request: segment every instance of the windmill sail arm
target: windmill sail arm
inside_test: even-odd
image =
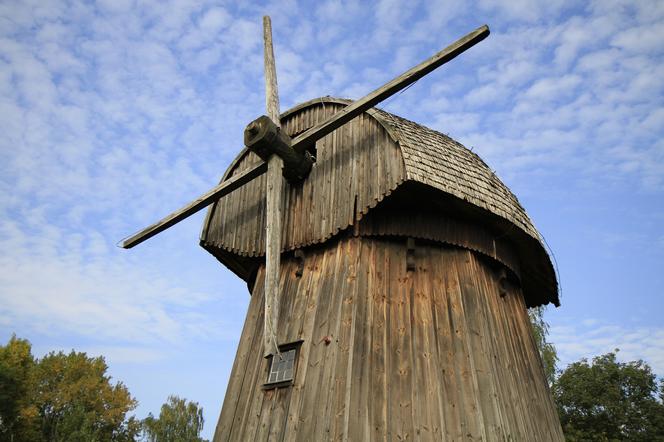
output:
[[[305,154],[306,149],[318,140],[384,100],[407,87],[426,75],[454,58],[481,41],[489,35],[489,26],[483,25],[474,31],[461,38],[428,59],[336,113],[325,121],[291,140],[290,147],[301,156]],[[267,163],[262,163],[254,168],[223,182],[187,205],[123,241],[121,246],[127,249],[135,246],[197,212],[208,205],[266,172],[268,168]],[[298,178],[305,175],[308,171],[298,174]],[[273,106],[276,102],[274,98],[271,102]],[[277,109],[274,114],[279,114]]]
[[[127,249],[131,248],[137,245],[188,217],[206,207],[213,202],[235,190],[263,174],[267,171],[267,163],[264,162],[252,168],[221,183],[182,208],[172,213],[155,223],[126,239],[122,242],[121,247]]]
[[[325,121],[294,138],[291,145],[294,150],[301,152],[321,138],[348,122],[357,116],[410,85],[429,73],[451,60],[487,37],[490,32],[487,25],[483,25],[474,31],[464,36],[431,57],[360,99],[354,102],[333,115]]]

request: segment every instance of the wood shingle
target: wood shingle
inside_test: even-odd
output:
[[[497,241],[511,243],[520,264],[509,267],[516,273],[518,266],[527,306],[534,306],[549,303],[559,304],[556,279],[552,264],[535,227],[517,198],[498,178],[488,165],[476,154],[446,135],[379,109],[371,109],[317,142],[313,151],[318,159],[305,183],[292,185],[284,182],[285,205],[282,232],[282,251],[287,252],[325,242],[334,236],[351,230],[368,232],[358,224],[371,210],[400,194],[404,201],[414,198],[406,192],[416,192],[421,203],[436,208],[426,225],[436,219],[447,220],[450,215],[478,223]],[[260,177],[211,206],[201,236],[201,245],[248,282],[264,255],[265,195],[265,177]],[[291,136],[301,133],[340,110],[352,101],[328,97],[323,97],[299,105],[281,115],[282,130]],[[262,160],[245,148],[224,174],[224,180],[251,168]],[[468,241],[467,248],[476,249],[495,259],[494,246],[472,246]],[[427,233],[441,242],[454,243],[453,239]],[[407,232],[391,231],[391,235],[404,236]],[[516,261],[510,254],[503,263]]]

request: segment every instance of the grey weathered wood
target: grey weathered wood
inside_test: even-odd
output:
[[[278,345],[275,339],[278,333],[279,293],[279,274],[282,230],[283,182],[282,173],[283,161],[278,155],[272,155],[268,160],[266,199],[266,282],[264,340],[264,356],[278,354]],[[264,53],[266,96],[266,107],[267,113],[275,125],[280,126],[278,88],[276,74],[276,68],[273,50],[271,28],[271,19],[267,16],[263,16],[264,32]]]
[[[265,327],[264,356],[277,353],[276,336],[278,332],[279,292],[278,279],[280,263],[281,243],[282,197],[282,183],[283,179],[281,174],[282,160],[274,154],[268,161],[267,185],[266,200],[267,205],[266,212],[266,270]]]
[[[256,154],[265,161],[275,154],[283,160],[283,175],[289,182],[298,183],[308,176],[311,170],[313,164],[312,155],[308,152],[299,153],[292,149],[291,145],[291,138],[279,127],[278,122],[273,121],[270,117],[263,115],[249,124],[244,131],[244,143],[247,148]]]
[[[463,242],[458,244],[484,252],[518,273],[519,260],[521,264],[526,303],[529,307],[552,301],[558,305],[555,276],[550,260],[536,238],[537,232],[524,209],[509,190],[476,155],[445,135],[373,108],[317,142],[318,160],[310,175],[301,185],[289,186],[285,196],[282,252],[320,243],[340,231],[350,227],[356,213],[372,215],[371,204],[389,199],[392,191],[400,192],[415,181],[435,188],[485,210],[487,218],[501,223],[495,225],[498,234],[478,234],[476,226],[469,226],[467,230],[459,233]],[[216,215],[210,217],[210,226],[205,228],[203,246],[214,252],[218,247],[245,256],[264,256],[264,228],[257,227],[265,222],[263,179],[248,185],[251,191],[241,196],[237,191],[219,201]],[[349,103],[345,100],[324,97],[310,101],[282,114],[282,130],[292,136],[320,123]],[[420,215],[411,218],[407,211],[398,218],[374,218],[385,232],[398,225],[402,235],[428,238],[443,234],[446,230],[437,228],[437,218],[419,219]],[[241,155],[230,176],[256,164],[255,154]],[[512,241],[523,243],[527,255],[523,259],[515,254],[506,254],[504,245]],[[326,172],[329,161],[344,169],[336,172],[340,178],[328,185]],[[237,214],[251,213],[240,227],[237,223]],[[368,173],[378,161],[383,174]],[[319,213],[329,207],[333,207],[332,212]],[[234,240],[241,231],[242,241]],[[457,211],[451,205],[449,214]],[[231,200],[238,202],[235,206],[230,205]],[[324,227],[322,217],[328,217]]]
[[[451,60],[484,39],[489,35],[489,27],[485,25],[463,37],[428,59],[362,98],[349,105],[333,115],[324,122],[306,131],[292,140],[292,148],[302,154],[306,148],[318,140],[382,101],[408,86],[440,66]],[[265,48],[266,104],[269,108],[268,115],[275,123],[279,124],[279,102],[271,34],[271,22],[268,16],[264,17]],[[130,239],[137,238],[135,242],[124,241],[123,248],[129,248],[162,231],[194,213],[212,202],[217,196],[201,206],[199,201],[213,191],[210,191],[191,204],[141,232]],[[195,210],[190,212],[185,210],[193,204],[197,205]],[[167,224],[172,216],[172,222]]]
[[[405,238],[354,237],[341,235],[307,252],[307,264],[302,279],[293,275],[300,264],[291,254],[282,256],[282,321],[294,320],[303,340],[292,392],[280,391],[268,395],[263,389],[266,363],[260,352],[250,352],[235,365],[254,366],[251,377],[234,367],[220,422],[228,422],[235,416],[233,429],[220,425],[214,441],[257,440],[307,441],[314,440],[413,440],[425,441],[481,439],[488,441],[520,440],[563,441],[563,436],[529,328],[528,317],[521,290],[514,284],[505,298],[499,297],[497,274],[485,258],[475,252],[428,242],[418,243],[415,271],[407,272]],[[251,313],[243,333],[261,335],[262,316]],[[251,305],[262,304],[264,267],[259,268]],[[334,337],[328,346],[321,340],[326,334]],[[263,437],[268,431],[273,437]]]
[[[302,151],[323,137],[372,107],[410,85],[429,73],[451,60],[487,37],[490,32],[488,26],[484,25],[474,31],[461,38],[426,60],[360,99],[338,112],[321,124],[308,130],[293,139],[292,146],[297,152]]]
[[[275,124],[280,125],[279,110],[280,108],[275,60],[273,48],[271,20],[269,16],[263,16],[264,45],[264,72],[266,88],[266,105],[267,115]]]
[[[266,172],[267,168],[267,164],[259,164],[246,171],[231,178],[221,183],[185,206],[139,232],[126,239],[122,242],[121,247],[127,249],[131,248],[137,245],[188,217],[204,208],[216,200],[228,194]]]
[[[254,349],[262,343],[262,333],[255,327],[259,322],[263,306],[263,301],[261,297],[257,296],[251,299],[237,352],[230,377],[237,381],[227,389],[222,409],[234,411],[220,414],[214,436],[214,440],[220,440],[221,435],[232,435],[233,430],[237,431],[241,426],[235,425],[242,413],[238,411],[240,404],[237,400],[243,386],[254,385],[251,376],[251,367],[260,362],[251,356],[255,353]],[[255,291],[263,293],[262,286],[264,279],[258,275]]]
[[[357,209],[366,212],[366,208],[375,201],[379,201],[405,179],[406,173],[398,144],[386,136],[373,141],[368,138],[367,125],[380,133],[383,129],[375,119],[368,116],[357,118],[338,129],[339,135],[329,135],[319,142],[317,163],[306,180],[302,184],[287,186],[284,201],[282,252],[297,249],[313,243],[318,243],[351,225],[355,217],[355,201],[357,198]],[[245,194],[243,190],[227,196],[217,204],[215,214],[209,218],[209,226],[205,230],[204,244],[233,250],[242,255],[263,256],[265,252],[265,228],[260,226],[265,222],[264,200],[265,176],[259,181],[249,184],[251,191]],[[289,134],[311,127],[342,108],[343,104],[330,102],[306,109],[296,116],[282,120],[282,130]],[[359,172],[372,167],[371,159],[384,157],[383,162],[391,164],[398,172],[388,178]],[[230,176],[252,166],[257,160],[256,156],[250,153],[239,161]],[[337,174],[344,173],[337,180],[331,181],[330,171],[333,161],[338,165]],[[251,211],[255,216],[241,218],[245,223],[239,225],[240,216]],[[323,225],[323,216],[328,219]]]

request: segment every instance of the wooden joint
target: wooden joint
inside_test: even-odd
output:
[[[278,155],[283,161],[283,176],[290,182],[299,182],[308,176],[313,164],[313,158],[307,150],[301,152],[297,151],[291,147],[291,138],[276,125],[269,117],[264,115],[253,121],[245,128],[244,135],[244,142],[247,148],[259,156],[262,160],[267,162],[270,157],[274,154]]]
[[[414,238],[407,238],[407,244],[406,267],[406,271],[416,271],[415,254],[415,242]]]
[[[295,276],[299,278],[300,277],[302,277],[304,268],[304,259],[305,257],[303,249],[299,249],[295,251],[294,256],[296,260],[298,266],[295,272]]]

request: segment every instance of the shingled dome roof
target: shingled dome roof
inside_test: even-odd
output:
[[[465,219],[472,219],[486,226],[502,240],[510,241],[518,257],[521,282],[528,307],[550,303],[559,304],[556,276],[538,232],[517,198],[500,180],[479,156],[448,136],[408,120],[378,109],[371,109],[366,113],[381,126],[397,146],[402,165],[399,173],[394,173],[393,183],[373,196],[373,202],[362,204],[356,200],[355,204],[358,218],[366,215],[379,202],[395,194],[400,187],[417,185],[423,188],[427,198],[434,200],[446,198],[451,215],[461,214]],[[320,113],[320,107],[331,113],[353,101],[327,97],[312,100],[297,106],[282,114],[282,123],[292,121],[283,127],[291,136],[312,126],[316,121],[305,123],[293,121],[305,112]],[[242,248],[214,238],[215,234],[211,230],[216,214],[214,206],[209,212],[201,240],[203,246],[228,265],[220,250],[242,256],[261,256],[263,251],[257,248],[255,253],[247,253]],[[345,222],[340,222],[336,228],[305,241],[295,241],[284,246],[286,250],[323,241],[346,227]],[[238,171],[238,164],[256,162],[250,159],[251,152],[244,150],[225,173],[224,180]],[[309,119],[320,120],[324,115],[317,115]]]

